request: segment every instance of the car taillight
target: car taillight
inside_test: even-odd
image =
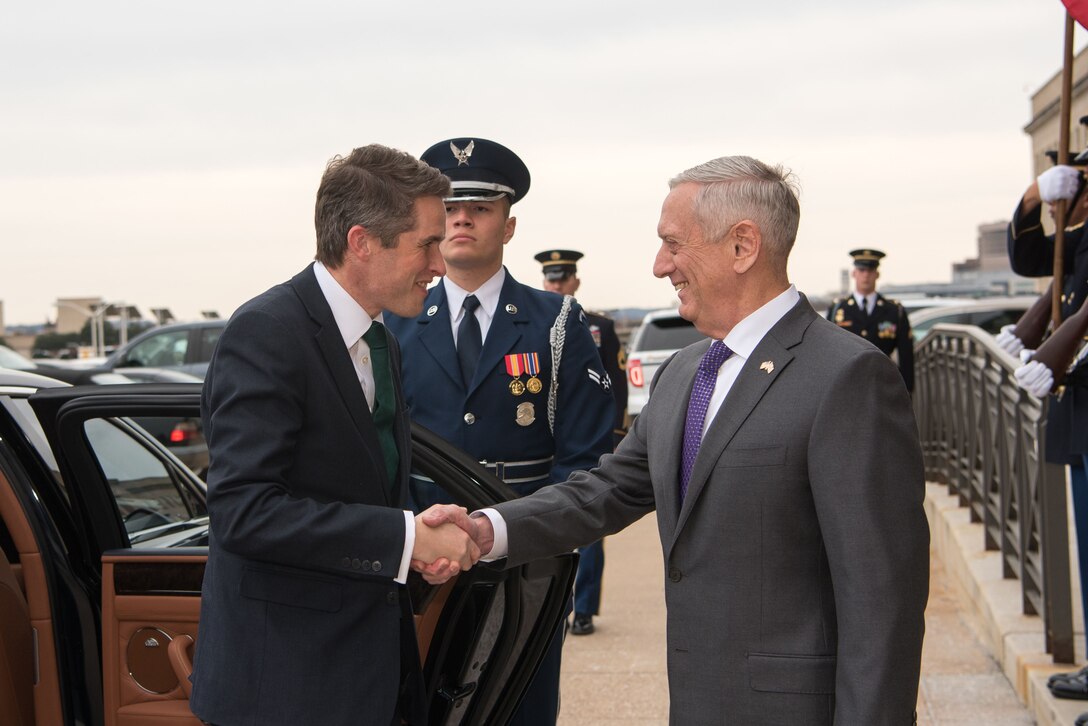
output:
[[[632,358],[627,360],[627,372],[630,384],[635,387],[641,388],[644,384],[643,372],[640,359],[636,358]]]
[[[192,441],[196,436],[198,432],[198,428],[195,423],[189,422],[179,422],[174,426],[169,435],[169,441],[173,444],[182,444]]]

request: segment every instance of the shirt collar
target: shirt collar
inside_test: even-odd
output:
[[[725,338],[723,342],[735,354],[744,359],[749,358],[756,347],[765,336],[799,301],[800,297],[794,285],[790,285],[786,290],[765,304],[738,323]]]
[[[320,261],[315,261],[313,267],[314,273],[322,293],[330,307],[337,326],[347,348],[355,344],[370,327],[374,319],[381,323],[382,313],[372,319],[369,315],[339,283]]]
[[[455,320],[460,316],[464,299],[470,294],[474,294],[480,302],[480,307],[489,319],[493,318],[505,280],[506,274],[504,265],[475,291],[466,291],[455,283],[447,276],[442,280],[450,310],[451,317]]]

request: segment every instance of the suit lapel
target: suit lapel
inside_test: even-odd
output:
[[[700,447],[692,472],[686,497],[680,509],[674,536],[681,531],[716,465],[726,447],[762,398],[794,358],[789,349],[801,342],[804,331],[816,316],[803,294],[799,301],[763,338],[749,357],[708,429]],[[679,456],[673,471],[679,472]],[[682,441],[675,447],[678,452],[682,447]],[[682,420],[678,427],[683,430]],[[686,413],[686,398],[683,407]]]
[[[522,326],[529,322],[527,307],[520,285],[507,273],[499,299],[481,353],[474,377],[469,386],[469,395],[489,376],[506,354],[511,352],[522,336]],[[550,355],[550,351],[536,351],[542,356],[546,354]]]
[[[384,461],[375,426],[358,378],[341,334],[326,300],[310,266],[290,282],[314,323],[314,339],[328,367],[332,379],[353,421],[372,460]],[[384,467],[378,466],[378,473],[383,484],[382,488],[388,498],[389,487]]]
[[[652,481],[664,482],[663,487],[668,490],[658,492],[656,499],[659,518],[675,533],[679,517],[679,481],[687,403],[690,397],[699,360],[709,347],[711,341],[707,340],[693,345],[690,350],[679,353],[667,365],[666,372],[670,375],[659,378],[652,395],[659,401],[674,401],[678,404],[663,406],[666,412],[662,425],[651,432],[648,444]]]

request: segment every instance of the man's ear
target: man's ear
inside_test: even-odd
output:
[[[505,245],[511,240],[514,235],[516,227],[516,217],[509,217],[505,223],[503,243]]]
[[[357,259],[364,259],[370,255],[375,249],[375,245],[379,245],[380,241],[373,237],[366,228],[360,225],[354,225],[348,230],[347,237],[347,247],[345,253]]]
[[[762,244],[761,233],[757,224],[750,220],[745,219],[734,225],[727,237],[728,244],[733,245],[735,258],[734,269],[737,273],[744,273],[753,267],[761,252]]]

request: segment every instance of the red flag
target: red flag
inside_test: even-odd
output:
[[[1069,14],[1080,24],[1084,27],[1088,28],[1088,0],[1062,0]]]

